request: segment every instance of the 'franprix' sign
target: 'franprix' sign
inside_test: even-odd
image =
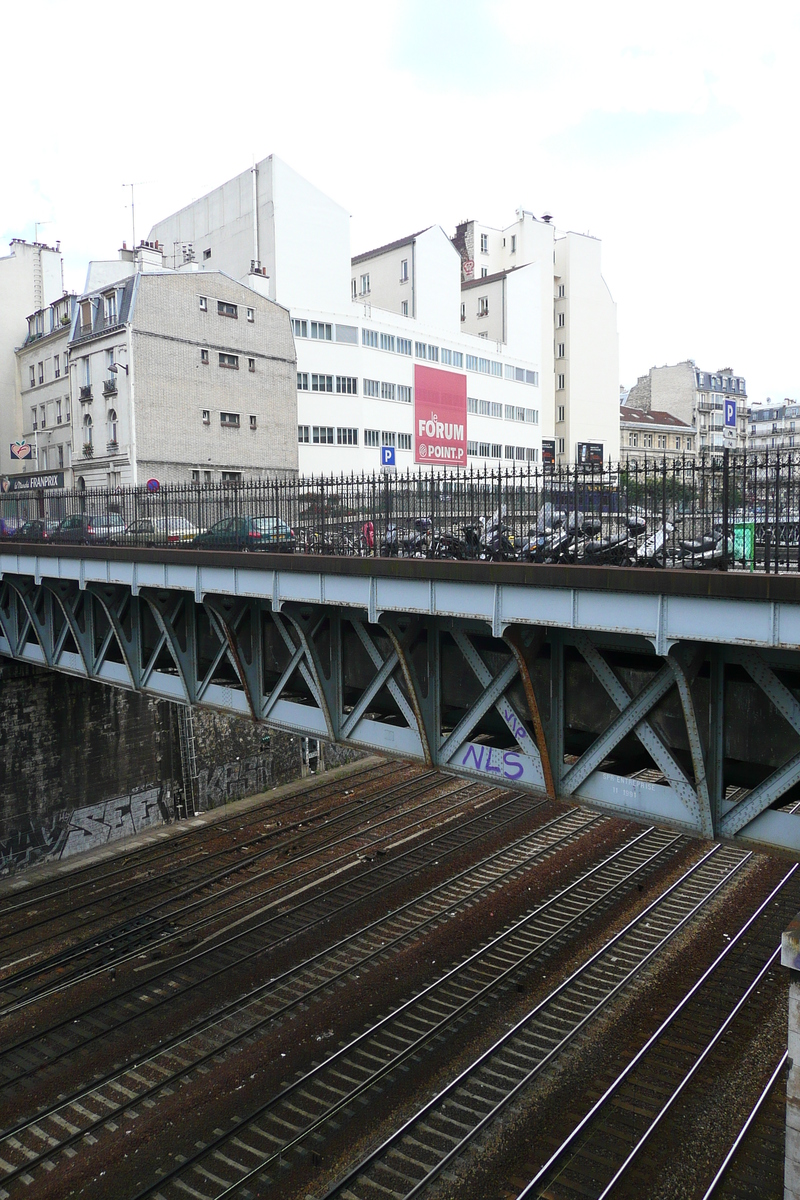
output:
[[[414,463],[461,467],[467,467],[467,405],[466,376],[425,366],[415,365],[414,412]]]
[[[31,474],[6,478],[2,482],[2,489],[5,493],[40,489],[62,489],[64,485],[64,475],[62,471],[55,472]]]

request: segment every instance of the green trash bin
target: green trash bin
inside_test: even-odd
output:
[[[733,527],[733,555],[736,565],[748,566],[753,572],[755,561],[755,522],[736,522]]]

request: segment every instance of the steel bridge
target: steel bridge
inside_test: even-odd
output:
[[[800,772],[800,583],[788,576],[400,559],[309,557],[162,549],[20,546],[0,552],[0,655],[185,705],[207,706],[288,731],[435,765],[453,773],[565,798],[639,820],[669,825],[696,834],[800,855],[800,816],[792,813]]]

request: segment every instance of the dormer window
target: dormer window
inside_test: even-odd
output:
[[[117,300],[116,293],[112,292],[104,297],[105,307],[105,318],[106,324],[115,324],[117,321]]]

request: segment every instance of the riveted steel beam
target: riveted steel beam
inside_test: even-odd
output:
[[[706,774],[706,763],[691,688],[691,682],[695,676],[703,657],[703,651],[696,649],[691,656],[687,648],[673,646],[668,653],[668,661],[675,678],[686,726],[692,760],[699,827],[702,835],[711,839],[714,835],[714,823]]]

